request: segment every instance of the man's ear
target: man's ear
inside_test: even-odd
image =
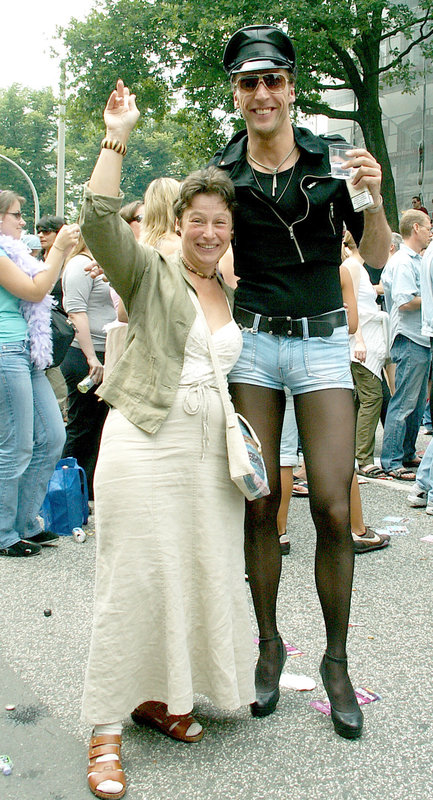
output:
[[[237,109],[239,108],[239,105],[237,97],[236,90],[233,90],[233,96],[234,108]]]
[[[180,224],[178,218],[176,218],[175,221],[175,233],[179,236],[181,236],[181,229]]]

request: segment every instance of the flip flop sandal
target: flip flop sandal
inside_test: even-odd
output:
[[[120,759],[121,735],[108,734],[92,737],[89,744],[89,763],[87,772],[88,774],[88,785],[91,791],[95,796],[104,800],[117,800],[125,795],[126,787],[126,780]],[[121,784],[123,788],[118,792],[114,793],[101,790],[96,788],[106,781],[115,781]],[[97,758],[104,755],[117,755],[118,759],[103,761],[97,761]]]
[[[293,482],[293,486],[292,493],[293,496],[304,497],[309,497],[308,483],[304,480],[295,478]]]
[[[366,526],[366,531],[364,535],[360,536],[352,532],[352,536],[354,544],[354,548],[355,554],[359,554],[380,549],[389,545],[390,537],[388,534],[379,534],[370,527]]]
[[[416,480],[416,474],[410,469],[404,467],[400,467],[393,470],[388,471],[387,475],[395,479],[404,481],[408,482],[412,482]]]
[[[201,740],[204,734],[203,728],[198,734],[188,736],[187,732],[191,725],[195,723],[198,724],[191,713],[184,715],[169,715],[167,712],[167,704],[157,701],[147,701],[138,706],[131,714],[133,721],[138,725],[148,725],[158,730],[174,739],[188,743],[197,742]]]
[[[387,479],[386,473],[381,467],[374,465],[365,468],[363,467],[358,467],[357,474],[365,478],[378,479]]]

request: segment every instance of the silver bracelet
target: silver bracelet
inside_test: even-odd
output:
[[[382,208],[383,204],[383,198],[380,194],[380,199],[379,204],[375,206],[371,206],[366,208],[365,211],[371,214],[375,214],[376,213]]]

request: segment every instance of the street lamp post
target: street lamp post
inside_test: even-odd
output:
[[[40,215],[39,201],[37,192],[35,187],[33,183],[28,175],[18,164],[8,157],[0,153],[0,158],[4,160],[16,168],[23,176],[29,185],[32,193],[34,204],[34,231],[36,234],[36,225]]]
[[[56,215],[64,218],[64,198],[65,176],[65,121],[66,105],[65,92],[66,74],[64,60],[61,64],[60,91],[59,108],[58,133],[57,162],[57,177],[56,200]]]

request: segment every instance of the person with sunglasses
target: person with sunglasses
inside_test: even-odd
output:
[[[119,212],[121,216],[130,226],[133,231],[134,235],[137,240],[140,238],[141,229],[141,225],[143,218],[143,214],[144,208],[143,201],[139,200],[135,200],[122,207]]]
[[[45,263],[35,260],[20,237],[25,224],[21,210],[24,199],[11,190],[0,191],[0,482],[0,556],[13,557],[30,557],[40,553],[42,547],[59,545],[59,537],[55,532],[41,530],[38,517],[49,479],[61,454],[65,438],[63,421],[53,392],[44,371],[52,361],[52,337],[50,325],[52,298],[49,293],[58,277],[67,253],[78,239],[79,225],[63,226],[58,233]]]
[[[335,137],[321,137],[292,124],[290,114],[295,98],[296,57],[292,42],[285,33],[269,25],[243,27],[232,36],[225,49],[223,65],[230,78],[235,107],[241,112],[246,125],[211,162],[228,173],[235,184],[237,203],[233,248],[235,273],[240,279],[236,290],[234,316],[243,333],[243,352],[229,376],[230,390],[237,410],[249,419],[261,440],[272,493],[268,497],[246,504],[246,562],[259,630],[259,658],[256,668],[256,702],[252,704],[253,716],[266,716],[275,710],[279,697],[279,681],[286,654],[276,623],[276,604],[281,565],[281,554],[276,522],[280,496],[280,440],[285,404],[284,387],[291,389],[307,472],[311,510],[317,533],[315,577],[326,626],[327,646],[320,670],[331,705],[335,732],[348,739],[360,736],[363,720],[347,670],[346,643],[352,584],[354,554],[349,515],[349,496],[354,467],[354,411],[347,325],[339,277],[340,253],[343,221],[352,232],[367,263],[382,267],[389,252],[390,233],[382,207],[380,166],[365,148],[348,149],[347,166],[354,169],[352,184],[370,190],[374,205],[364,212],[355,214],[345,181],[331,178],[328,147]]]

